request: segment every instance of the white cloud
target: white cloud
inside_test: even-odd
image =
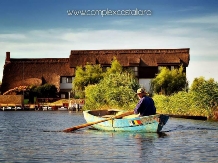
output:
[[[197,17],[193,17],[185,19],[183,19],[175,21],[175,23],[184,23],[195,24],[199,24],[214,25],[218,25],[218,20],[217,22],[218,18],[218,15],[204,15],[206,16]]]
[[[26,39],[25,35],[23,34],[0,34],[0,40],[5,41],[3,40],[8,40],[13,41]]]
[[[108,23],[112,25],[121,26],[130,25],[134,23],[135,22],[131,19],[125,19],[121,20],[115,20]]]
[[[188,12],[193,11],[193,12],[198,10],[202,10],[203,9],[202,6],[188,6],[188,7],[180,9],[180,10],[177,11],[182,12]]]
[[[215,78],[218,81],[216,73],[217,71],[216,60],[210,62],[207,60],[207,56],[217,58],[218,50],[217,45],[218,39],[218,35],[216,31],[205,30],[205,26],[199,26],[198,28],[191,26],[181,26],[181,23],[188,23],[195,19],[178,20],[177,25],[173,25],[169,22],[163,25],[139,30],[118,30],[108,29],[102,30],[82,29],[78,30],[68,29],[33,30],[24,33],[4,34],[0,34],[0,66],[3,67],[5,58],[5,52],[10,50],[12,58],[65,58],[69,57],[71,50],[105,49],[133,49],[172,48],[190,48],[190,52],[191,58],[189,67],[187,69],[188,80],[191,81],[196,77],[202,76]],[[196,62],[198,56],[204,56],[205,62],[200,61]],[[212,22],[211,18],[218,18],[215,16],[209,16],[210,22]],[[195,20],[196,22],[200,22],[201,18]],[[2,76],[3,70],[0,70],[0,76]]]

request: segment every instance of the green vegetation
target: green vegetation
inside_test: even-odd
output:
[[[156,78],[152,80],[152,86],[154,93],[153,99],[154,99],[158,113],[193,116],[205,116],[211,119],[215,119],[214,111],[217,110],[218,98],[218,83],[212,79],[206,80],[202,77],[195,79],[189,91],[185,73],[184,74],[182,65],[179,69],[170,70],[166,68],[162,68],[159,74],[157,74]],[[73,85],[74,87],[74,91],[79,92],[77,97],[83,98],[85,95],[85,104],[83,108],[85,110],[106,109],[113,108],[125,110],[132,110],[135,106],[138,100],[135,95],[135,91],[140,87],[132,71],[128,70],[124,70],[117,60],[115,58],[112,62],[111,67],[104,72],[100,65],[88,65],[84,68],[78,67]]]
[[[177,93],[173,94],[169,96],[161,95],[154,95],[153,99],[154,99],[157,109],[158,112],[161,113],[171,114],[182,115],[203,116],[205,116],[211,119],[215,119],[214,115],[214,111],[217,109],[218,97],[218,83],[216,82],[212,79],[206,80],[202,77],[195,79],[189,91],[190,92],[181,91]]]
[[[162,67],[159,74],[152,80],[151,84],[151,88],[154,92],[155,93],[161,93],[166,95],[170,95],[177,92],[184,90],[184,89],[187,88],[188,83],[187,85],[186,75],[183,71],[183,67],[181,65],[179,69],[169,70],[168,68],[164,67]]]
[[[128,109],[132,109],[134,108],[136,103],[135,92],[134,87],[137,85],[132,78],[127,72],[122,72],[124,73],[116,73],[105,76],[103,80],[98,84],[88,86],[85,90],[86,98],[86,104],[84,109],[90,109],[92,110],[106,107],[111,108],[118,108],[128,110]]]
[[[36,97],[41,98],[46,98],[51,97],[49,98],[57,97],[57,87],[56,89],[55,85],[49,84],[43,84],[45,85],[37,86],[31,86],[29,90],[29,94]]]
[[[16,90],[16,94],[23,94],[24,92],[24,98],[29,101],[28,102],[29,103],[34,103],[35,100],[34,99],[35,97],[40,98],[53,98],[57,97],[57,87],[56,89],[55,85],[49,84],[43,84],[45,85],[37,86],[31,86],[25,87],[25,90],[23,89]],[[27,101],[25,101],[26,103],[27,103]]]
[[[85,94],[86,101],[85,105],[83,109],[89,109],[91,110],[103,108],[116,108],[128,110],[128,109],[132,109],[135,105],[137,101],[135,94],[136,89],[140,87],[139,86],[133,74],[129,71],[124,71],[122,67],[115,58],[112,62],[111,67],[107,69],[104,73],[101,68],[95,65],[92,66],[90,65],[83,70],[80,67],[76,69],[80,71],[79,75],[80,74],[86,74],[84,75],[75,76],[74,89],[78,91],[85,90],[84,94]],[[83,88],[82,83],[87,83]]]
[[[85,97],[85,95],[84,91],[86,86],[93,84],[99,83],[99,82],[103,77],[103,73],[102,69],[100,65],[86,65],[83,69],[81,66],[76,68],[75,79],[73,81],[73,86],[75,94],[76,97],[83,98]]]

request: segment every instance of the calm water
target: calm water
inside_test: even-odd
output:
[[[52,163],[89,162],[93,163],[118,162],[144,163],[183,162],[217,162],[218,158],[218,122],[213,122],[170,118],[167,124],[163,129],[162,134],[150,133],[149,134],[135,133],[103,132],[84,128],[71,133],[55,132],[73,126],[85,123],[82,113],[70,113],[66,111],[14,111],[10,112],[4,111],[0,111],[0,162],[23,162]]]

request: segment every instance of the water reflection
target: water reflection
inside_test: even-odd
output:
[[[89,135],[89,136],[98,137],[98,140],[105,140],[103,144],[112,149],[104,149],[109,153],[107,153],[110,158],[117,158],[118,156],[123,159],[121,160],[124,162],[129,162],[129,160],[138,160],[135,162],[148,162],[148,160],[156,159],[155,155],[156,155],[157,146],[156,141],[157,143],[159,139],[163,139],[168,136],[167,134],[163,132],[157,133],[143,133],[123,132],[112,132],[104,131],[92,130],[87,130],[83,131]]]
[[[53,131],[59,131],[71,126],[74,126],[85,123],[85,121],[82,114],[70,114],[66,112],[0,112],[0,162],[58,162],[98,162],[102,163],[111,162],[129,163],[136,162],[150,162],[154,163],[163,162],[217,162],[218,138],[217,129],[218,131],[218,123],[202,121],[196,121],[180,119],[170,119],[166,126],[164,126],[162,133],[144,133],[122,132],[107,132],[83,128],[71,133],[57,132],[50,132]]]
[[[164,132],[154,133],[142,133],[126,132],[121,132],[105,131],[101,131],[93,128],[89,128],[86,130],[84,130],[85,133],[99,135],[111,135],[111,137],[130,137],[139,138],[137,137],[144,138],[162,138],[168,135]]]

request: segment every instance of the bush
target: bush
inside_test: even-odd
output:
[[[161,113],[172,114],[182,115],[203,116],[207,117],[211,120],[214,116],[215,109],[217,109],[218,99],[218,83],[214,81],[214,79],[205,80],[203,77],[199,77],[201,78],[196,78],[193,83],[189,92],[181,91],[177,93],[173,94],[169,96],[159,95],[155,94],[153,98],[155,102],[157,108],[157,112]]]
[[[208,117],[208,111],[207,109],[202,107],[201,105],[201,101],[199,101],[197,96],[195,92],[190,92],[180,91],[180,92],[170,95],[171,96],[159,95],[155,94],[153,98],[154,99],[158,114],[159,113],[181,115],[187,115],[200,116],[204,116]]]
[[[55,85],[49,84],[43,84],[45,85],[37,86],[31,86],[30,89],[30,95],[35,96],[37,96],[39,98],[56,97],[57,95],[57,87],[56,89]]]
[[[183,73],[183,68],[181,65],[179,69],[169,70],[168,68],[164,67],[162,67],[160,72],[151,82],[151,89],[156,93],[161,93],[166,95],[170,95],[177,92],[184,90],[187,86],[188,85],[186,80],[186,76],[184,72]]]
[[[104,74],[100,65],[86,65],[84,68],[82,67],[81,66],[76,68],[75,80],[74,78],[73,83],[73,88],[76,96],[80,98],[84,98],[85,96],[85,95],[84,91],[86,86],[93,84],[99,83],[101,79],[102,79]]]
[[[86,103],[84,109],[90,109],[90,110],[102,108],[107,107],[113,107],[121,109],[129,110],[134,108],[137,101],[135,94],[135,88],[137,84],[135,79],[129,73],[125,72],[121,73],[116,73],[105,76],[103,80],[98,84],[87,86],[85,90],[86,98]],[[137,89],[140,86],[138,85]]]
[[[137,101],[137,99],[135,95],[135,91],[139,88],[139,85],[134,75],[134,73],[129,70],[127,71],[123,71],[122,67],[116,59],[115,58],[112,62],[111,67],[106,69],[108,70],[104,73],[103,79],[98,83],[94,85],[89,85],[85,88],[86,102],[84,109],[89,109],[89,110],[106,108],[113,107],[125,110],[133,109],[134,108]]]
[[[205,80],[204,77],[199,77],[201,78],[195,78],[191,87],[191,91],[196,93],[196,95],[201,103],[202,107],[211,107],[216,103],[218,103],[218,83],[214,81],[214,79]]]

